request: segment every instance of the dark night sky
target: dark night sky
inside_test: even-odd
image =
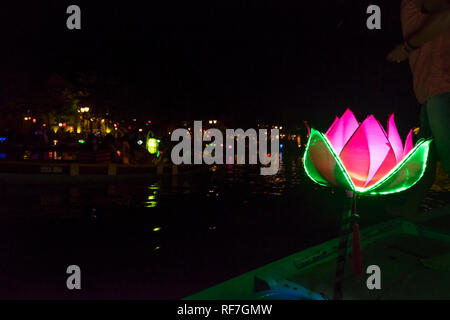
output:
[[[134,92],[129,106],[124,107],[157,116],[169,118],[197,118],[220,117],[232,120],[279,119],[295,125],[306,118],[316,127],[327,126],[335,115],[339,115],[349,106],[361,118],[373,112],[384,124],[390,112],[395,112],[402,132],[416,123],[418,108],[412,89],[411,75],[407,64],[390,64],[385,59],[386,53],[401,39],[400,20],[400,0],[379,1],[353,0],[319,1],[132,1],[68,1],[56,0],[20,2],[1,10],[2,30],[2,69],[4,74],[21,72],[33,79],[45,78],[50,72],[57,72],[69,80],[77,72],[98,72],[117,79]],[[82,31],[66,30],[66,9],[69,4],[78,4],[82,11]],[[379,4],[382,11],[382,30],[366,30],[366,8],[371,3]],[[5,75],[1,83],[9,80]]]

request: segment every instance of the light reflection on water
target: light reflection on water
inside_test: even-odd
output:
[[[148,189],[149,189],[150,193],[148,196],[146,203],[146,207],[148,208],[152,208],[156,207],[158,203],[157,199],[158,195],[159,185],[158,183],[152,183],[154,184],[150,185]]]

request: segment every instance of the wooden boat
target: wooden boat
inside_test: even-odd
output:
[[[343,299],[450,299],[450,272],[445,268],[450,268],[450,260],[446,267],[443,263],[441,267],[429,266],[426,262],[442,255],[450,259],[450,214],[441,214],[414,222],[403,220],[393,220],[361,230],[361,242],[364,270],[361,276],[353,275],[350,264],[351,246],[347,252],[348,256],[343,283]],[[265,299],[332,299],[339,239],[339,237],[256,269],[185,298],[187,300],[230,300]],[[366,274],[366,268],[371,265],[379,266],[381,273],[381,289],[368,289],[367,280],[371,274]]]

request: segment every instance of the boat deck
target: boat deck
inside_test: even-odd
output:
[[[425,219],[415,223],[401,219],[392,221],[361,230],[361,242],[364,271],[361,276],[355,276],[352,271],[351,264],[351,242],[349,242],[348,254],[343,284],[343,299],[450,299],[450,215],[441,215]],[[255,277],[262,278],[273,276],[291,281],[317,293],[321,293],[330,298],[333,297],[333,288],[339,239],[334,239],[325,243],[284,258],[188,297],[185,299],[251,299],[255,297]],[[381,290],[368,290],[366,282],[369,275],[364,272],[369,265],[376,265],[380,267],[381,273]],[[434,261],[431,265],[426,261]]]
[[[347,267],[343,283],[343,299],[450,299],[450,272],[445,272],[428,268],[424,265],[423,260],[435,256],[450,253],[450,243],[424,237],[405,234],[398,234],[374,241],[363,248],[363,256],[364,266],[379,265],[381,272],[381,290],[368,290],[366,282],[369,275],[364,273],[358,277],[353,274],[350,266]],[[329,297],[333,297],[333,288],[329,285],[333,283],[336,263],[333,259],[287,278],[315,292],[321,292]]]

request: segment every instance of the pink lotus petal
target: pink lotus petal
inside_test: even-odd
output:
[[[339,119],[336,115],[335,119],[332,124],[326,132],[325,135],[328,135],[329,133],[334,127],[339,120]]]
[[[354,115],[349,109],[347,109],[337,123],[334,124],[327,133],[326,135],[328,139],[333,147],[334,151],[339,155],[341,152],[344,146],[357,129],[359,124]]]
[[[388,139],[393,149],[395,155],[396,161],[396,163],[400,162],[403,157],[403,145],[394,121],[394,114],[393,114],[389,117],[388,122]]]
[[[393,149],[391,148],[388,153],[380,167],[376,173],[366,186],[367,187],[369,187],[376,183],[380,180],[384,178],[395,166],[397,162],[396,161],[396,157]]]
[[[388,155],[389,151],[392,149],[383,129],[376,119],[372,116],[368,116],[364,121],[351,138],[349,142],[345,146],[340,156],[343,163],[350,175],[356,187],[365,187],[372,179],[380,168]]]
[[[373,116],[369,116],[363,123],[361,126],[363,127],[366,134],[369,146],[370,160],[370,168],[369,173],[367,179],[366,185],[370,182],[382,165],[392,148],[387,138],[386,133],[381,125]],[[388,171],[395,165],[395,161],[391,167]]]
[[[345,146],[340,154],[340,158],[344,166],[349,174],[352,181],[355,186],[359,187],[363,187],[366,182],[369,171],[370,165],[370,158],[369,147],[366,135],[361,125],[352,136],[349,142]]]
[[[403,152],[403,157],[404,157],[412,150],[413,146],[412,131],[414,130],[410,130],[407,136],[405,143],[404,151]]]

